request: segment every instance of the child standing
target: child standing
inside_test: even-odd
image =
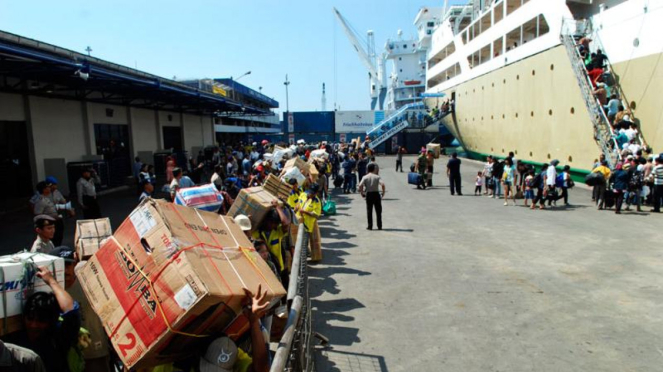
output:
[[[528,200],[534,200],[534,192],[532,188],[533,188],[534,178],[534,172],[535,171],[531,170],[530,171],[529,170],[525,179],[525,190],[524,197],[525,207],[529,206],[528,204]]]
[[[475,187],[475,196],[477,195],[481,195],[481,193],[483,182],[483,172],[479,171],[476,178]]]

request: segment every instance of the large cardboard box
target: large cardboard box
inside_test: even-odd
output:
[[[99,250],[100,247],[103,240],[109,238],[112,234],[112,230],[110,220],[109,218],[100,218],[102,219],[79,220],[76,223],[75,238],[74,236],[75,247],[80,260],[86,260]]]
[[[289,160],[288,160],[284,166],[283,171],[284,172],[293,167],[295,167],[299,168],[303,175],[307,177],[309,176],[310,172],[310,168],[308,163],[303,160],[299,157],[295,157]]]
[[[64,289],[64,260],[58,257],[37,253],[24,252],[0,257],[0,336],[22,329],[23,324],[22,313],[23,305],[29,296],[37,292],[51,292],[50,286],[36,276],[36,267],[45,266],[51,271],[58,282]]]
[[[441,146],[440,144],[436,144],[428,143],[426,147],[427,151],[433,151],[433,156],[436,160],[437,159],[440,157],[441,150]]]
[[[271,194],[278,198],[283,200],[287,200],[290,195],[291,189],[290,185],[282,181],[277,177],[271,174],[266,178],[264,185],[263,183],[263,188]]]
[[[285,290],[267,265],[254,250],[250,242],[232,218],[158,200],[148,199],[139,205],[83,268],[76,272],[81,285],[94,310],[99,316],[119,356],[128,368],[153,366],[177,360],[193,354],[200,345],[203,336],[219,336],[223,331],[233,336],[233,330],[246,328],[238,325],[246,288],[255,292],[260,285],[267,293],[267,300],[274,304],[285,294]]]
[[[270,209],[273,208],[272,203],[274,200],[279,201],[276,197],[267,191],[261,186],[242,189],[235,200],[227,214],[229,217],[234,217],[240,214],[248,216],[251,221],[253,230],[257,229],[260,224],[263,220]]]
[[[309,166],[309,173],[311,178],[313,182],[317,182],[319,176],[319,172],[316,167],[315,164],[308,164]]]

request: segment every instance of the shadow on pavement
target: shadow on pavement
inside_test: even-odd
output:
[[[330,348],[317,349],[316,368],[317,372],[331,372],[352,371],[375,372],[388,372],[384,356],[347,352],[334,350]]]

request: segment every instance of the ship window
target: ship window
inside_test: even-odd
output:
[[[428,22],[427,25],[427,27],[434,27],[434,22]]]
[[[407,49],[407,45],[405,43],[403,46],[404,49]]]
[[[503,52],[503,47],[504,43],[503,41],[503,37],[501,37],[499,38],[493,42],[493,53],[494,57],[496,57],[500,56]]]
[[[488,30],[491,26],[491,12],[487,12],[481,19],[480,24],[480,32],[484,32]]]
[[[493,11],[494,11],[494,17],[493,24],[496,24],[504,18],[504,8],[503,4],[501,4],[496,6],[495,7]]]
[[[432,30],[427,30],[426,34],[428,35],[432,35]]]
[[[525,43],[530,41],[536,38],[537,36],[537,22],[538,18],[534,18],[522,25],[522,43]]]
[[[544,16],[539,14],[538,19],[538,36],[541,36],[547,34],[550,30],[550,29]]]
[[[522,0],[507,0],[506,6],[507,16],[511,14],[516,10],[522,5]]]

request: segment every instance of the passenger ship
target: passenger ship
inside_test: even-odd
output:
[[[601,153],[612,152],[613,161],[617,156],[609,147],[610,128],[592,93],[592,89],[578,66],[582,66],[575,44],[579,37],[591,37],[590,50],[602,49],[609,59],[611,72],[618,83],[612,88],[632,110],[640,129],[642,142],[658,152],[663,150],[663,115],[659,90],[663,85],[663,38],[659,35],[663,24],[663,0],[508,0],[486,1],[476,0],[465,5],[448,7],[442,24],[434,31],[431,48],[427,58],[427,93],[431,96],[445,96],[455,101],[454,113],[446,117],[443,123],[451,131],[471,157],[480,158],[490,155],[504,157],[513,150],[517,158],[533,164],[540,164],[556,159],[581,174],[587,172]],[[443,98],[426,98],[428,108],[440,105]]]

